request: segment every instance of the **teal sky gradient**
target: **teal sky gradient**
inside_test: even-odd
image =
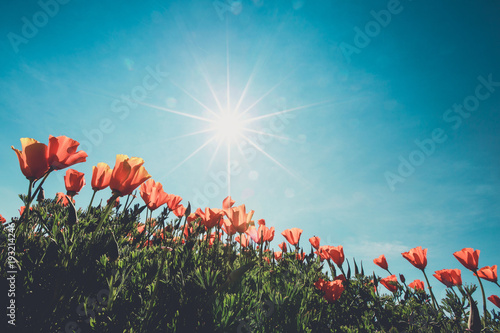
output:
[[[366,271],[386,276],[371,260],[385,253],[391,271],[405,274],[408,282],[424,277],[400,255],[416,245],[428,248],[428,275],[443,268],[461,268],[464,282],[478,282],[451,254],[467,246],[481,250],[479,267],[500,264],[500,112],[500,3],[493,1],[355,1],[148,1],[132,4],[111,0],[98,3],[41,1],[0,4],[0,118],[1,162],[0,213],[7,218],[18,216],[19,194],[27,192],[28,183],[20,171],[18,161],[10,146],[20,149],[20,137],[31,137],[47,144],[49,135],[65,135],[80,141],[90,158],[72,168],[86,173],[87,185],[77,197],[77,206],[86,207],[92,194],[90,181],[92,166],[102,161],[114,166],[115,154],[143,157],[147,171],[170,193],[178,194],[197,207],[219,207],[227,192],[227,148],[206,131],[212,124],[195,117],[217,119],[207,108],[216,113],[235,110],[244,91],[239,108],[247,119],[283,112],[249,122],[245,127],[268,134],[246,133],[231,145],[230,156],[234,169],[229,190],[238,205],[243,203],[277,230],[274,246],[285,239],[279,233],[289,227],[303,228],[301,245],[309,251],[308,237],[321,236],[322,245],[343,245],[346,256],[363,262]],[[44,188],[48,198],[64,190],[64,170],[51,175]],[[430,279],[438,297],[444,296],[444,287],[434,278]],[[487,295],[500,294],[497,286],[485,281]],[[110,195],[108,188],[97,195],[105,201]],[[185,162],[181,163],[206,142],[205,146]],[[35,20],[36,32],[28,30]]]

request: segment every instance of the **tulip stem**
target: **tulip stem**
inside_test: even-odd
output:
[[[92,206],[93,201],[96,194],[97,190],[94,190],[92,197],[87,210],[87,214],[89,213]]]
[[[116,200],[119,196],[119,194],[117,193],[113,193],[112,197],[109,200],[104,212],[101,216],[99,223],[95,231],[96,232],[100,230],[103,224],[105,219],[107,219],[108,216],[111,210],[114,205]]]
[[[483,311],[484,319],[486,322],[486,318],[487,308],[486,299],[484,289],[480,278],[477,274],[477,269],[474,270],[474,275],[476,275],[477,279],[478,279],[482,294],[483,302]]]
[[[428,279],[424,269],[422,269],[422,271],[424,275],[427,285],[431,295],[431,300],[432,298],[433,305],[436,311],[439,307],[439,305],[438,305],[434,295]]]

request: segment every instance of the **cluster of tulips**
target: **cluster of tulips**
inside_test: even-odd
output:
[[[157,235],[163,237],[164,231],[154,224],[152,212],[165,204],[179,218],[185,217],[185,223],[183,227],[183,236],[174,240],[183,242],[194,234],[195,229],[203,228],[206,233],[204,237],[211,246],[216,239],[220,240],[223,231],[232,242],[233,237],[242,250],[253,245],[250,241],[262,252],[271,252],[269,246],[275,235],[275,228],[266,226],[265,219],[259,219],[256,225],[253,220],[254,211],[247,212],[245,205],[234,206],[235,202],[231,197],[224,198],[221,208],[198,208],[192,214],[190,205],[181,205],[182,197],[165,192],[161,183],[154,181],[144,167],[144,159],[117,154],[115,166],[112,170],[105,162],[93,166],[91,184],[93,193],[88,210],[91,208],[96,192],[110,187],[112,193],[99,221],[96,231],[100,229],[112,209],[116,204],[120,197],[127,196],[127,200],[137,188],[147,208],[145,224],[138,223],[137,228],[139,234],[149,233],[146,241],[148,245],[152,244],[151,238]],[[20,211],[21,215],[20,222],[29,218],[30,206],[35,197],[43,195],[42,186],[50,173],[86,161],[87,155],[84,151],[78,151],[79,142],[64,136],[55,137],[49,136],[48,146],[30,138],[21,138],[22,150],[11,148],[16,152],[22,173],[29,181],[28,194]],[[342,273],[329,281],[319,279],[314,285],[328,302],[332,303],[339,299],[345,289],[346,276],[343,267],[345,257],[342,246],[320,245],[320,237],[310,237],[309,241],[320,261],[326,260],[332,268],[331,262],[335,263]],[[484,311],[486,312],[486,299],[481,280],[491,281],[498,286],[497,266],[488,266],[478,269],[479,250],[465,248],[452,254],[477,277],[483,294]],[[304,252],[300,250],[299,243],[303,230],[296,228],[283,230],[282,234],[291,247],[284,242],[278,245],[282,251],[273,251],[271,256],[260,256],[269,263],[271,259],[278,261],[283,258],[283,253],[294,251],[297,260],[302,261],[305,257]],[[75,203],[74,196],[78,194],[86,183],[84,173],[69,168],[64,178],[67,193],[57,193],[58,202],[65,206]],[[434,307],[439,308],[425,271],[427,264],[427,249],[418,247],[402,254],[412,265],[421,270],[424,275]],[[398,278],[389,271],[386,257],[382,255],[372,261],[378,266],[387,271],[390,275],[377,281],[375,277],[372,282],[376,292],[378,282],[392,292],[398,291]],[[434,276],[449,288],[457,287],[463,293],[460,269],[443,269],[435,272]],[[408,284],[409,288],[425,291],[425,283],[418,279]],[[500,308],[500,297],[491,294],[487,299]],[[404,276],[400,274],[400,281],[406,287]],[[0,214],[0,222],[5,223],[5,219]],[[155,234],[151,228],[157,228]]]
[[[485,314],[487,310],[484,290],[481,279],[495,283],[498,287],[497,265],[488,266],[478,269],[478,263],[480,250],[475,250],[471,248],[464,248],[461,250],[453,253],[454,257],[465,267],[471,271],[477,278],[482,291],[484,310]],[[402,256],[409,261],[412,265],[421,270],[427,283],[434,307],[439,307],[434,295],[425,271],[427,264],[427,249],[422,249],[421,246],[411,249],[410,251],[402,253]],[[466,294],[461,287],[462,285],[461,273],[460,269],[443,269],[434,272],[433,276],[454,292],[453,287],[457,287],[464,296]],[[385,270],[391,275],[380,280],[380,283],[391,292],[396,292],[398,287],[397,277],[389,271],[387,261],[384,254],[373,260],[376,265]],[[418,290],[425,291],[425,282],[417,279],[407,285],[409,287]],[[500,308],[500,298],[496,295],[491,295],[487,299]],[[405,283],[404,275],[400,275],[401,282]]]

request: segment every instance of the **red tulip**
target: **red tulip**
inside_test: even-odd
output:
[[[435,271],[435,275],[434,273],[433,276],[448,287],[458,286],[462,286],[461,271],[458,269],[445,269],[441,270]]]
[[[397,285],[398,285],[396,276],[395,275],[391,275],[389,276],[381,279],[380,282],[383,285],[390,291],[392,292],[396,292],[397,290]]]
[[[329,281],[324,283],[322,289],[325,293],[324,298],[330,303],[332,303],[339,299],[341,295],[344,290],[345,289],[341,280],[335,280],[333,281]]]
[[[318,250],[320,243],[320,238],[315,236],[309,239],[309,241],[314,249]]]
[[[22,151],[15,149],[12,145],[11,147],[16,153],[18,158],[21,170],[25,177],[31,181],[41,178],[49,169],[49,165],[47,159],[47,151],[48,147],[44,144],[30,138],[22,138],[20,139],[22,146]]]
[[[323,279],[319,278],[318,281],[315,282],[314,285],[317,289],[322,290],[323,287],[325,282]]]
[[[427,260],[426,256],[427,252],[427,249],[422,250],[421,246],[414,248],[407,252],[402,253],[403,257],[407,259],[414,266],[419,269],[424,270],[427,264]]]
[[[69,202],[67,198],[66,194],[62,193],[63,192],[59,192],[57,193],[56,194],[56,203],[60,204],[65,207],[69,204]],[[73,203],[75,203],[75,201],[76,200],[72,199]]]
[[[326,246],[319,246],[318,250],[314,252],[320,257],[321,262],[322,261],[327,260],[330,258],[329,254],[327,250],[328,250],[330,246],[324,245]]]
[[[291,229],[287,229],[285,230],[281,233],[291,245],[297,245],[300,239],[301,233],[302,235],[303,230],[298,228],[293,228]]]
[[[91,184],[93,190],[96,191],[104,189],[109,186],[111,178],[112,172],[108,164],[102,162],[97,164],[97,166],[93,166],[93,170]]]
[[[73,169],[68,169],[65,176],[64,177],[65,185],[67,192],[68,195],[72,197],[78,193],[86,183],[84,177],[84,173],[79,172]]]
[[[336,247],[332,246],[329,246],[327,250],[328,256],[329,254],[330,259],[332,259],[338,267],[341,267],[343,263],[345,258],[343,249],[344,248],[340,245]]]
[[[6,220],[0,213],[0,223],[2,223],[2,224],[6,222]]]
[[[144,162],[143,158],[132,157],[130,158],[126,155],[122,155],[118,154],[116,158],[116,163],[111,175],[110,186],[112,191],[120,196],[130,195],[137,187],[151,177],[143,166]]]
[[[147,207],[152,211],[155,210],[167,202],[167,193],[164,191],[161,183],[157,182],[150,178],[146,181],[140,185],[140,194]]]
[[[299,261],[303,261],[305,257],[305,253],[303,252],[299,253],[296,253],[296,259]]]
[[[425,291],[425,286],[423,281],[416,279],[408,285],[410,287],[416,290],[419,289]]]
[[[498,281],[497,272],[497,265],[494,265],[490,267],[488,266],[486,266],[482,268],[477,271],[477,276],[478,276],[483,279],[496,283]]]
[[[55,170],[63,169],[70,166],[78,163],[85,162],[88,155],[83,151],[77,151],[79,144],[79,142],[64,136],[55,137],[49,134],[48,155],[48,163],[51,168]]]
[[[489,300],[498,307],[500,308],[500,299],[499,297],[495,295],[492,295],[488,297],[488,301]]]
[[[385,270],[389,269],[388,268],[388,264],[386,260],[384,253],[377,258],[372,261],[378,266]]]
[[[458,251],[454,253],[453,254],[460,263],[464,266],[470,270],[475,271],[477,270],[480,251],[481,250],[474,250],[471,248],[465,248],[460,251]]]

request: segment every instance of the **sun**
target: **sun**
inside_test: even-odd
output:
[[[235,143],[245,129],[244,124],[242,117],[236,114],[231,112],[227,112],[220,115],[215,121],[211,128],[214,132],[215,137],[220,144],[224,142],[228,144]]]

